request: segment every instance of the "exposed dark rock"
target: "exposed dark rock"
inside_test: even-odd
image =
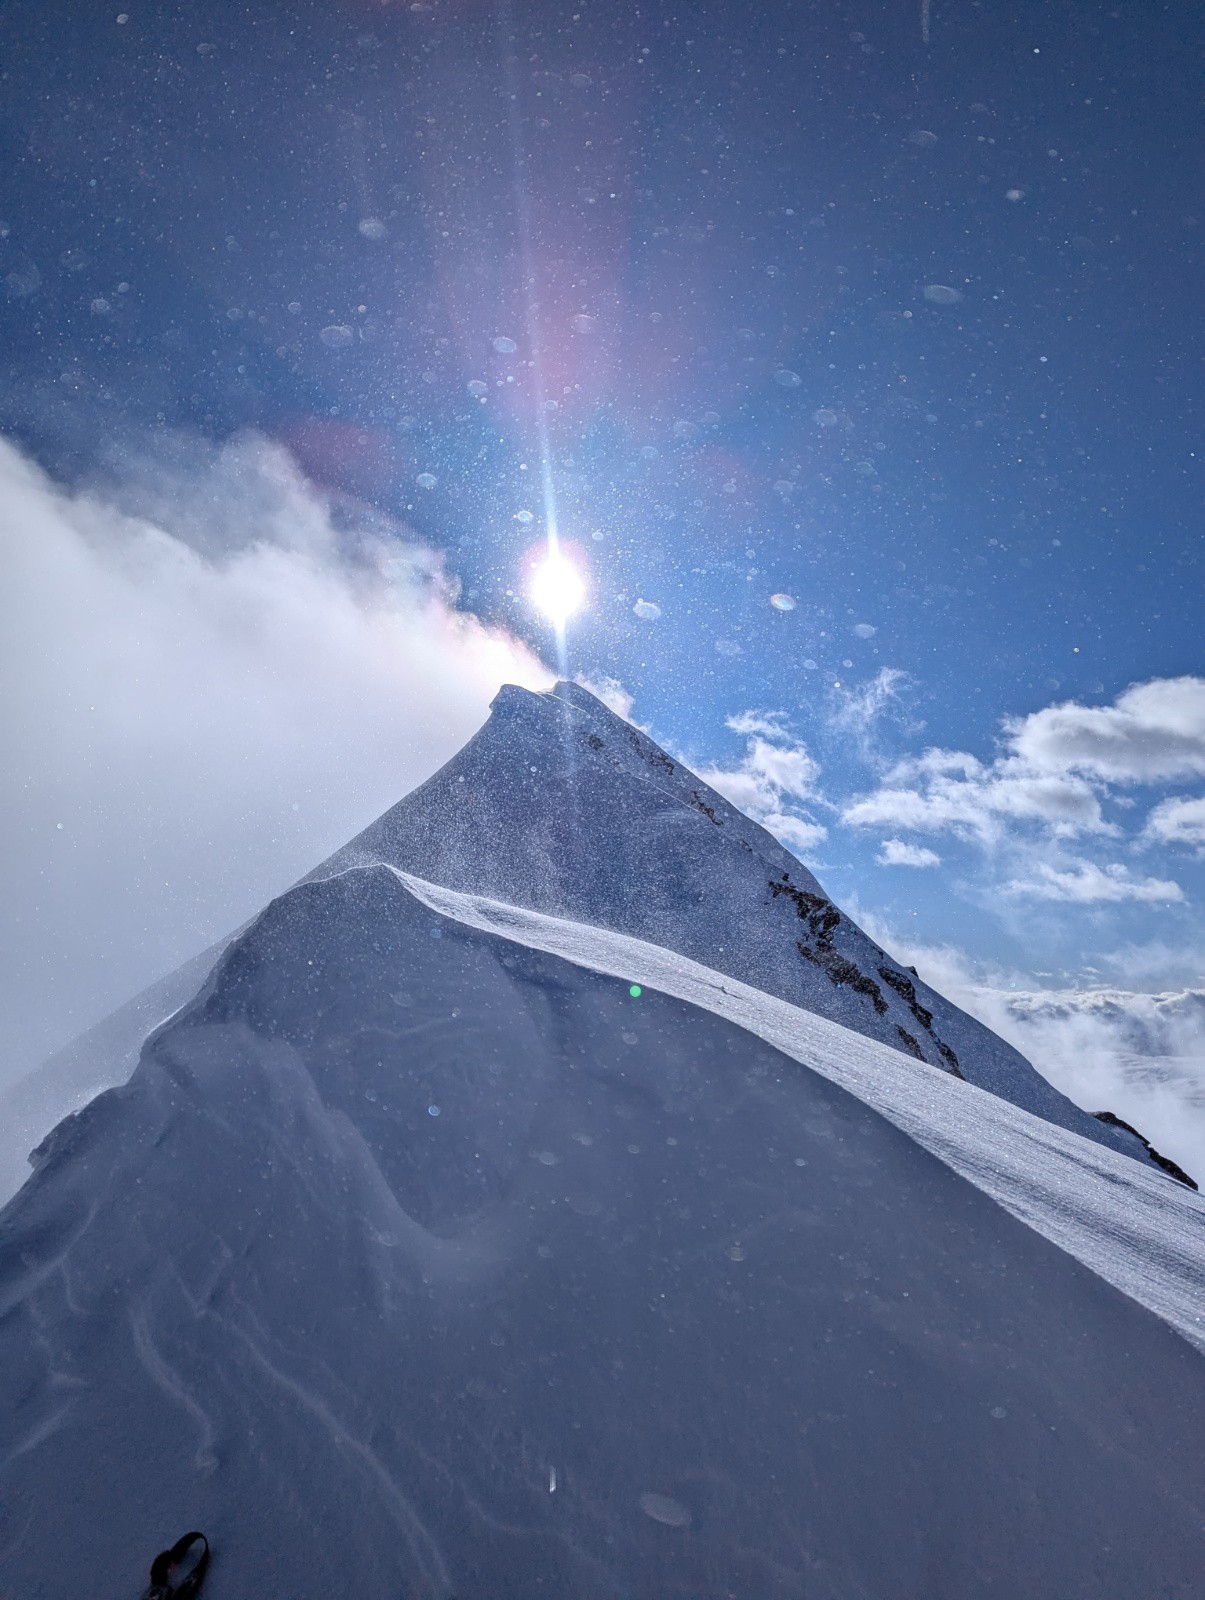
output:
[[[951,1047],[939,1039],[935,1039],[937,1049],[953,1075],[965,1081],[965,1076],[961,1069],[957,1055]]]
[[[915,1037],[899,1024],[896,1030],[906,1049],[917,1058],[923,1060],[923,1053],[919,1043]]]
[[[805,891],[790,883],[789,877],[784,873],[782,880],[769,880],[769,888],[775,898],[785,895],[795,906],[800,919],[806,921],[813,936],[821,947],[831,947],[833,935],[841,923],[841,913],[826,897]]]
[[[1110,1111],[1103,1111],[1092,1114],[1102,1123],[1122,1129],[1136,1137],[1145,1148],[1151,1160],[1164,1171],[1195,1191],[1198,1190],[1198,1184],[1176,1163],[1156,1150],[1146,1138],[1134,1127]]]
[[[797,947],[801,955],[822,969],[834,984],[847,987],[870,998],[877,1012],[881,1014],[887,1011],[887,1003],[878,984],[861,971],[856,965],[827,945],[822,944],[815,950],[802,941],[798,941]]]
[[[932,1012],[919,1003],[913,982],[902,974],[889,967],[882,966],[877,969],[880,977],[905,1000],[917,1021],[926,1029],[931,1030],[932,1024]]]
[[[717,826],[722,826],[722,822],[715,810],[697,791],[692,791],[689,800],[690,804],[704,815]]]

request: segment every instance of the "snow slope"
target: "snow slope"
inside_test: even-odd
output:
[[[498,694],[488,723],[452,761],[309,876],[322,877],[349,865],[386,864],[450,887],[616,931],[665,947],[975,1083],[1060,1126],[1148,1163],[1147,1151],[1133,1133],[1098,1122],[1053,1088],[1018,1052],[896,962],[829,901],[813,875],[772,837],[578,685],[563,683],[546,696],[509,685]],[[25,1154],[57,1120],[99,1088],[127,1081],[148,1026],[189,1001],[203,978],[201,958],[161,982],[0,1099],[0,1201],[25,1177]]]
[[[203,1526],[216,1549],[205,1600],[315,1600],[341,1594],[500,1600],[668,1600],[964,1600],[967,1595],[1107,1600],[1198,1596],[1205,1503],[1205,1360],[1182,1336],[982,1192],[982,1183],[1048,1231],[1061,1210],[1104,1260],[1154,1259],[1145,1299],[1192,1336],[1189,1279],[1200,1281],[1200,1199],[1145,1168],[1055,1129],[911,1057],[635,940],[421,884],[375,864],[300,886],[274,903],[228,951],[197,999],[150,1038],[130,1083],[103,1095],[53,1133],[29,1183],[0,1217],[0,1581],[13,1597],[137,1594],[152,1554],[186,1527]]]
[[[1147,1153],[1133,1134],[1101,1123],[1065,1098],[1012,1047],[890,957],[828,899],[815,877],[775,839],[579,685],[562,682],[548,695],[506,685],[495,699],[489,721],[448,764],[317,870],[320,876],[345,865],[384,862],[436,883],[638,937],[679,953],[969,1080],[1068,1130],[1147,1162]]]

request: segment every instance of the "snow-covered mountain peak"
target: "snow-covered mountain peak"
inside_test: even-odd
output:
[[[562,682],[546,695],[504,685],[484,726],[448,764],[309,874],[306,881],[322,880],[353,866],[385,865],[430,883],[629,936],[682,955],[992,1092],[1067,1130],[1184,1178],[1125,1124],[1088,1114],[1055,1090],[1018,1052],[890,956],[832,902],[814,875],[790,851],[639,730],[578,684]],[[11,1093],[3,1109],[11,1132],[7,1149],[0,1148],[0,1200],[23,1180],[26,1153],[59,1118],[102,1088],[128,1079],[149,1028],[190,1000],[221,950],[217,948],[146,992]]]
[[[545,695],[508,684],[496,696],[489,721],[452,761],[318,869],[315,876],[375,860],[449,887],[620,932],[673,950],[979,1085],[1057,1124],[1137,1158],[1172,1169],[1123,1124],[1100,1121],[1058,1093],[1019,1053],[892,958],[831,901],[814,875],[773,837],[582,686],[563,681]]]

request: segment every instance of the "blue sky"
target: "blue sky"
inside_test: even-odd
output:
[[[228,849],[240,838],[263,865],[217,895],[177,887],[133,961],[70,997],[65,979],[37,994],[70,1026],[154,960],[166,965],[327,838],[294,794],[281,824],[271,786],[342,763],[343,784],[315,778],[331,832],[408,783],[481,715],[491,672],[536,677],[555,652],[526,592],[525,563],[552,526],[590,575],[591,603],[570,632],[570,670],[623,688],[635,717],[793,838],[833,894],[896,940],[949,951],[1002,986],[1205,987],[1205,664],[1201,653],[1200,210],[1193,6],[932,5],[925,43],[919,4],[768,5],[754,30],[731,4],[576,6],[524,0],[94,9],[19,1],[7,9],[1,140],[8,179],[0,224],[0,426],[25,489],[8,503],[9,602],[37,621],[24,658],[30,774],[9,833],[36,854],[40,820],[87,796],[100,765],[138,775],[155,751],[148,729],[199,726],[190,688],[211,673],[232,721],[263,702],[308,560],[326,584],[310,618],[322,685],[292,702],[288,760],[245,752],[200,786]],[[374,656],[347,632],[363,608],[366,561],[409,596],[442,596],[400,696],[374,700]],[[113,708],[110,743],[86,766],[69,758],[73,710],[99,682]],[[375,706],[404,760],[328,733],[367,724],[340,705]],[[121,879],[124,845],[98,823],[88,860],[97,885]],[[460,709],[429,739],[416,700],[439,676]],[[178,699],[139,700],[171,633]],[[147,884],[205,879],[175,840]],[[172,588],[157,561],[176,561],[210,561],[210,582]],[[253,546],[279,552],[281,588],[247,566]],[[307,746],[302,710],[317,694],[335,711]],[[259,641],[233,661],[227,602]],[[66,867],[52,902],[82,927]],[[185,734],[175,733],[170,766],[192,773]],[[162,535],[151,561],[131,518]],[[33,540],[67,566],[23,560]]]

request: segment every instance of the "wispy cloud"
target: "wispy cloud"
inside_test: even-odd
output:
[[[626,689],[620,681],[612,677],[590,677],[580,673],[574,680],[591,693],[618,716],[627,721],[631,721],[635,698]]]
[[[883,840],[879,853],[876,858],[878,864],[884,866],[900,866],[914,868],[926,868],[935,867],[941,864],[941,857],[933,850],[893,838]]]
[[[1158,803],[1150,813],[1143,831],[1143,839],[1148,842],[1185,846],[1205,857],[1205,797],[1195,798],[1170,797]]]
[[[216,454],[188,451],[170,468],[146,469],[120,493],[77,493],[60,488],[10,445],[0,442],[0,668],[5,684],[0,792],[5,920],[0,997],[6,1012],[4,1075],[15,1074],[158,975],[224,933],[439,766],[485,719],[490,698],[504,680],[543,686],[549,675],[519,643],[457,610],[435,559],[394,530],[332,510],[279,450],[251,438]]]
[[[797,853],[808,853],[827,837],[827,829],[816,821],[806,802],[815,802],[819,768],[803,744],[790,731],[784,714],[776,711],[745,711],[727,719],[728,728],[746,739],[745,754],[735,766],[702,768],[699,773],[703,780]]]
[[[1017,823],[1033,823],[1058,837],[1111,833],[1117,830],[1104,819],[1098,794],[1087,781],[1073,774],[1058,775],[1034,770],[1015,757],[1004,757],[986,765],[967,753],[932,749],[920,756],[895,764],[875,791],[845,806],[841,820],[857,828],[892,826],[933,834],[945,832],[986,844],[996,843]]]
[[[870,679],[860,684],[842,685],[835,693],[835,705],[830,719],[834,727],[863,734],[888,710],[899,711],[902,705],[903,694],[910,682],[908,674],[896,668],[883,667]]]
[[[1092,707],[1073,701],[1002,719],[998,754],[986,761],[964,751],[933,748],[898,762],[883,774],[875,788],[845,803],[840,817],[850,827],[950,837],[978,845],[988,854],[987,875],[1005,895],[1068,905],[1172,904],[1185,901],[1184,888],[1168,876],[1139,876],[1124,861],[1100,859],[1100,847],[1107,842],[1109,855],[1157,846],[1181,846],[1205,857],[1205,799],[1165,796],[1154,805],[1142,830],[1121,826],[1137,804],[1132,788],[1183,779],[1205,770],[1205,679],[1187,676],[1132,685],[1106,706]],[[1062,853],[1070,841],[1077,841],[1081,855],[1068,861]]]
[[[1170,903],[1183,901],[1185,895],[1177,882],[1149,877],[1136,879],[1125,865],[1114,863],[1101,866],[1089,861],[1078,860],[1064,869],[1045,862],[1037,863],[1031,877],[1011,880],[1004,887],[1004,892],[1019,896],[1081,904],[1108,902],[1126,902]]]

